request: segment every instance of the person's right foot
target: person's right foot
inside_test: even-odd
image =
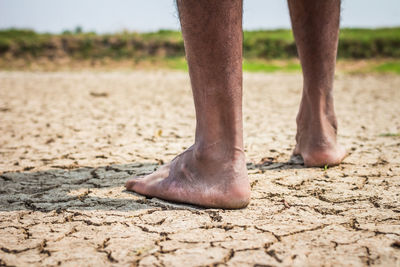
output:
[[[206,153],[196,153],[196,149],[192,146],[172,160],[172,162],[162,167],[153,173],[142,178],[136,178],[129,180],[126,184],[126,189],[144,195],[172,201],[193,204],[206,207],[219,208],[226,208],[233,209],[246,207],[250,200],[250,187],[248,179],[245,158],[243,151],[235,151],[227,153],[217,152],[216,149],[208,149]]]

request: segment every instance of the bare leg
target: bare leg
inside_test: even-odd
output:
[[[132,179],[126,183],[127,189],[146,195],[158,197],[163,199],[200,205],[209,207],[230,208],[239,208],[244,207],[248,204],[250,197],[250,189],[243,150],[242,117],[242,0],[177,0],[189,69],[197,119],[195,140],[195,144],[178,156],[169,164],[161,168],[157,171],[141,179]]]
[[[342,146],[338,145],[336,140],[337,130],[337,123],[334,110],[332,90],[333,90],[334,72],[336,59],[339,29],[340,11],[340,0],[326,0],[322,1],[312,0],[288,0],[293,30],[303,71],[303,93],[299,111],[297,118],[297,133],[296,138],[297,144],[293,154],[297,155],[301,155],[306,166],[313,166],[336,165],[342,161],[346,154],[345,150]]]

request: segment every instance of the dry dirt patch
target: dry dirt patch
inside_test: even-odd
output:
[[[124,191],[123,184],[129,177],[149,173],[190,145],[193,140],[194,114],[187,73],[161,71],[157,72],[0,72],[0,265],[128,265],[151,266],[226,265],[230,266],[353,265],[400,266],[400,260],[400,107],[400,76],[340,76],[336,78],[335,98],[339,122],[339,137],[351,154],[341,166],[326,169],[308,168],[288,161],[294,145],[295,118],[301,93],[301,76],[297,74],[246,74],[244,85],[244,107],[245,139],[249,173],[252,184],[252,201],[248,208],[241,210],[204,209],[147,198]]]

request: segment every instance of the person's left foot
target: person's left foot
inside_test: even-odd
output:
[[[310,167],[334,166],[340,164],[347,155],[345,148],[337,143],[336,137],[337,137],[337,123],[333,111],[331,117],[321,113],[320,116],[314,116],[305,109],[301,110],[297,119],[297,130],[296,139],[297,143],[293,153],[294,156],[301,156],[305,166]]]

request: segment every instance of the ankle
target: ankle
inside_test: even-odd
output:
[[[308,96],[304,92],[301,102],[300,109],[297,116],[296,120],[298,127],[307,125],[308,126],[318,127],[323,127],[329,124],[332,128],[337,129],[337,123],[336,116],[334,110],[334,105],[332,96],[326,97],[326,96],[318,98],[316,97],[313,98]]]
[[[196,160],[204,162],[220,162],[244,160],[244,155],[243,148],[229,144],[221,142],[217,142],[209,144],[194,144],[194,156]]]

